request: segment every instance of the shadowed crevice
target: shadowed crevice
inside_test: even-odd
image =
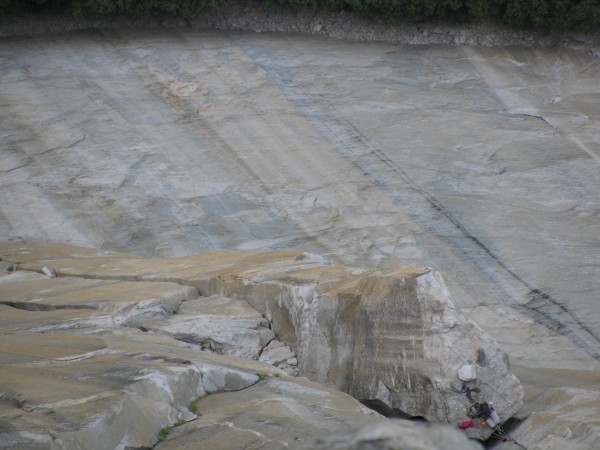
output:
[[[81,309],[92,310],[98,310],[94,307],[89,305],[52,305],[40,303],[26,302],[4,301],[0,301],[0,305],[1,304],[18,309],[26,311],[52,311],[64,309],[73,309],[77,310]]]

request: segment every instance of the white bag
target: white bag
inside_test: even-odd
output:
[[[468,364],[461,367],[458,371],[458,378],[463,381],[466,382],[473,381],[477,379],[477,375],[476,368],[474,365]]]

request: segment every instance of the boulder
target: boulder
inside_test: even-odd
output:
[[[392,270],[363,269],[312,263],[302,260],[294,267],[291,261],[298,261],[298,256],[274,255],[269,262],[264,255],[247,255],[248,260],[262,259],[262,265],[257,264],[246,270],[248,261],[236,254],[229,268],[222,267],[219,276],[199,277],[193,282],[203,292],[243,298],[269,319],[278,338],[296,350],[300,373],[315,381],[340,389],[390,415],[423,417],[430,421],[454,423],[466,417],[466,412],[471,403],[463,392],[457,371],[466,364],[474,363],[479,377],[467,387],[480,389],[478,400],[492,401],[505,421],[522,406],[523,389],[511,371],[507,357],[490,336],[473,322],[465,319],[456,309],[440,273],[420,268]],[[473,437],[485,438],[491,434],[491,429],[484,427],[469,431]]]

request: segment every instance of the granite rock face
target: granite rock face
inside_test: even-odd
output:
[[[42,274],[18,270],[0,277],[0,448],[81,449],[147,448],[155,444],[160,429],[180,420],[190,420],[195,417],[187,408],[189,402],[209,391],[226,391],[243,389],[260,380],[257,373],[282,374],[273,368],[244,359],[234,359],[199,351],[191,345],[162,335],[144,332],[132,327],[134,323],[152,318],[167,318],[187,301],[194,301],[198,296],[196,288],[170,283],[94,280],[72,277],[50,278]]]
[[[481,448],[479,444],[473,441],[463,442],[462,436],[451,433],[452,429],[448,426],[444,427],[434,427],[424,423],[400,421],[395,420],[373,424],[343,435],[339,434],[334,434],[321,439],[317,439],[308,446],[304,447],[304,450],[353,450],[374,449],[397,450],[454,450],[458,449],[465,450],[476,450]]]
[[[199,444],[204,448],[218,450],[229,450],[235,448],[256,448],[265,449],[298,448],[318,437],[323,437],[336,432],[348,433],[350,429],[348,425],[352,423],[359,423],[369,426],[386,420],[373,411],[361,405],[350,397],[338,391],[317,385],[303,378],[269,377],[244,390],[233,393],[219,393],[201,398],[196,404],[197,419],[173,430],[168,439],[154,447],[158,450],[198,448]],[[459,436],[463,443],[467,442],[464,436]]]
[[[136,325],[146,330],[166,334],[182,341],[198,345],[203,350],[213,351],[217,353],[253,359],[257,359],[265,346],[275,338],[274,332],[269,328],[267,320],[243,300],[238,300],[216,296],[206,298],[202,297],[183,303],[176,314],[164,319],[160,318],[137,322]]]
[[[87,280],[79,278],[59,278],[50,280],[45,276],[33,272],[16,271],[11,276],[0,279],[0,285],[4,292],[0,302],[17,309],[28,311],[49,311],[56,312],[57,323],[44,325],[47,320],[41,321],[35,331],[43,331],[58,328],[63,329],[96,326],[107,328],[118,328],[154,317],[167,317],[177,310],[182,301],[196,299],[198,295],[196,288],[169,283],[162,284],[111,280]],[[64,320],[75,310],[75,320]],[[16,326],[7,322],[6,326]],[[65,318],[60,314],[64,312]]]
[[[443,273],[457,305],[474,320],[485,314],[495,317],[486,328],[510,352],[513,360],[539,367],[581,367],[600,371],[596,291],[599,287],[598,251],[600,185],[596,180],[600,141],[597,58],[583,52],[551,48],[423,46],[349,42],[309,36],[187,30],[129,30],[121,28],[3,39],[0,76],[2,108],[0,170],[0,234],[9,240],[65,242],[150,256],[177,256],[217,249],[258,250],[293,249],[326,255],[340,263],[369,267],[428,266]],[[510,319],[496,314],[497,308],[507,308]],[[442,28],[431,33],[450,36]]]
[[[188,255],[218,249],[264,251],[286,249],[323,255],[336,263],[379,268],[426,266],[442,273],[457,308],[489,333],[522,371],[537,370],[525,389],[584,389],[595,399],[599,387],[581,382],[578,370],[593,378],[600,372],[600,328],[597,293],[600,289],[598,178],[600,130],[598,45],[586,38],[565,48],[484,47],[463,45],[399,45],[395,42],[460,42],[492,45],[496,35],[439,29],[403,28],[403,34],[366,30],[355,38],[392,40],[388,43],[350,42],[313,36],[181,29],[171,22],[172,29],[129,29],[117,20],[106,29],[2,38],[0,77],[0,236],[12,242],[64,242],[151,257]],[[544,440],[561,424],[594,422],[575,408],[551,417],[542,412],[553,407],[551,395],[532,405],[535,429],[528,447],[543,439],[545,449],[557,440]],[[310,14],[302,19],[302,27],[337,36],[351,36],[354,25],[343,16],[337,32]],[[254,26],[284,26],[278,16],[247,22]],[[571,383],[566,387],[548,374],[560,368]],[[529,45],[536,41],[516,31],[512,44]],[[242,6],[230,26],[242,27],[246,13]],[[106,268],[103,276],[124,282],[123,274]],[[64,23],[44,24],[31,33],[64,27]],[[133,260],[131,255],[112,254],[106,261]],[[66,309],[45,314],[50,325],[52,315],[78,312]],[[79,250],[80,255],[102,256],[102,252]],[[98,321],[98,310],[89,310],[88,320]],[[555,45],[554,37],[544,36],[545,45]],[[594,438],[594,427],[580,427]],[[18,24],[1,28],[10,34]],[[287,24],[300,25],[297,17]]]
[[[263,360],[271,359],[274,364],[297,362],[300,373],[315,381],[341,390],[390,414],[422,417],[435,422],[452,422],[464,418],[468,404],[457,376],[458,369],[470,361],[477,365],[479,386],[482,399],[494,402],[504,420],[513,415],[521,405],[523,391],[518,381],[510,371],[506,356],[485,332],[457,312],[439,274],[426,269],[377,270],[335,265],[313,255],[294,252],[255,253],[233,252],[215,252],[185,257],[156,260],[122,256],[112,259],[110,254],[80,255],[92,251],[70,246],[3,244],[4,259],[19,261],[21,270],[40,270],[44,266],[52,267],[60,277],[53,279],[45,278],[46,283],[77,277],[112,280],[135,279],[139,283],[176,283],[179,288],[197,288],[206,298],[186,300],[179,309],[184,314],[141,321],[144,330],[159,330],[177,338],[173,328],[194,330],[196,325],[189,317],[196,317],[204,304],[205,312],[215,312],[218,302],[228,303],[243,311],[266,334],[263,320],[267,320],[278,340],[290,346],[295,354],[272,344],[263,350]],[[482,438],[490,434],[489,428],[481,428],[473,435]],[[283,355],[268,357],[269,347],[278,348]],[[252,305],[265,319],[249,313],[247,304]],[[182,339],[190,343],[190,336],[198,332],[190,332]],[[46,256],[54,248],[56,257]],[[241,352],[253,358],[253,353]]]
[[[600,440],[600,422],[597,411],[600,404],[600,376],[598,372],[575,367],[567,369],[537,368],[515,365],[514,369],[520,380],[527,385],[524,408],[516,415],[517,421],[511,432],[511,436],[520,444],[529,449],[541,450],[551,448],[570,450],[591,449],[598,447]],[[501,446],[509,450],[523,449],[518,445],[510,442]]]
[[[252,391],[237,400],[236,395],[265,378],[274,377],[299,396],[314,395],[321,403],[296,414],[290,427],[292,434],[303,433],[314,436],[325,432],[313,419],[314,414],[329,415],[338,430],[348,430],[383,418],[347,395],[305,380],[290,378],[282,371],[246,358],[219,355],[165,335],[131,328],[133,322],[121,321],[117,323],[104,319],[111,295],[114,296],[115,314],[123,314],[122,298],[128,298],[128,305],[161,300],[172,307],[170,291],[174,297],[194,289],[171,283],[151,282],[153,289],[145,289],[146,283],[93,280],[70,277],[49,278],[32,272],[18,271],[0,278],[0,448],[23,449],[102,449],[151,448],[173,426],[199,419],[194,402],[210,393],[235,392],[233,401],[237,404],[252,397]],[[262,436],[260,423],[254,423],[247,433]],[[289,401],[280,395],[277,400],[285,407]],[[331,415],[331,407],[345,411]],[[177,302],[197,302],[196,297]],[[279,418],[271,414],[270,420],[277,422]],[[35,298],[34,307],[26,307]],[[254,402],[263,401],[262,397],[255,397]],[[102,305],[100,312],[92,306]]]
[[[257,371],[269,372],[268,366],[259,365],[248,360],[233,360],[188,348],[178,341],[129,329],[119,329],[88,334],[80,331],[20,332],[2,335],[1,412],[0,448],[105,449],[149,447],[155,444],[160,429],[180,420],[189,420],[194,417],[186,408],[189,402],[205,394],[206,389],[233,390],[247,387],[258,381]],[[215,377],[215,372],[225,375]],[[35,322],[35,316],[27,320]],[[20,312],[27,316],[31,312]]]
[[[338,388],[391,414],[420,416],[432,421],[454,422],[463,417],[469,404],[464,394],[459,394],[463,384],[458,380],[457,371],[464,365],[471,362],[477,366],[478,378],[469,387],[479,387],[481,400],[493,401],[505,419],[514,414],[522,405],[523,389],[510,370],[507,357],[483,330],[457,312],[440,274],[422,269],[391,271],[371,270],[322,265],[318,262],[311,267],[281,267],[284,260],[275,260],[239,273],[234,265],[222,275],[199,282],[199,289],[245,299],[272,322],[276,335],[296,349],[300,373],[318,382]]]
[[[296,352],[283,342],[273,339],[268,345],[264,347],[259,358],[259,361],[276,366],[291,375],[298,375],[299,371],[297,367],[298,363]]]
[[[329,269],[321,260],[282,254],[228,254],[200,255],[184,260],[149,260],[70,246],[0,244],[0,254],[12,271],[0,274],[0,447],[38,449],[103,449],[148,448],[163,440],[156,448],[196,448],[200,441],[205,448],[228,449],[235,445],[277,449],[284,447],[297,448],[334,432],[346,434],[365,425],[388,420],[344,393],[301,378],[291,377],[271,364],[295,366],[296,355],[289,347],[275,339],[268,323],[238,295],[199,297],[195,285],[232,278],[231,268],[255,266],[256,275],[273,276],[275,268],[301,273],[311,265]],[[462,442],[462,448],[478,447],[457,430],[439,430],[451,442]],[[202,348],[201,342],[221,343],[221,348]],[[403,429],[391,434],[404,442]],[[346,273],[348,268],[330,267],[335,272]],[[266,293],[273,288],[265,281]],[[256,278],[249,283],[262,285]],[[324,283],[338,280],[323,278]],[[230,356],[216,354],[220,350]]]

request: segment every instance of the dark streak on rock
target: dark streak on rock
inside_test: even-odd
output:
[[[600,359],[600,337],[592,330],[581,322],[576,315],[549,294],[532,285],[509,267],[483,242],[475,236],[447,209],[433,196],[417,185],[406,172],[370,141],[353,123],[335,113],[335,106],[321,96],[317,105],[311,100],[296,97],[293,101],[300,112],[312,123],[318,122],[317,128],[325,129],[327,134],[339,137],[346,136],[348,145],[336,145],[331,148],[342,158],[347,161],[368,179],[371,184],[387,192],[390,198],[417,222],[439,239],[445,242],[454,253],[458,253],[460,258],[468,263],[491,284],[502,290],[511,301],[507,303],[525,312],[537,322],[564,335],[596,359]],[[405,207],[411,201],[407,194],[386,182],[375,167],[376,163],[383,163],[409,188],[408,192],[414,193],[433,210],[439,213],[438,217],[433,218],[419,210],[415,211]],[[435,230],[446,223],[460,232],[461,237],[465,238],[472,243],[474,247],[457,246],[446,233],[440,233]],[[523,298],[517,298],[507,292],[497,273],[504,273],[513,283],[512,287],[527,291],[530,300],[525,303]],[[284,82],[269,68],[259,64],[272,78],[273,82],[285,92],[289,90]],[[484,271],[485,266],[491,269],[492,273]],[[318,106],[319,114],[315,115],[314,109]],[[532,297],[536,300],[535,307],[532,306]],[[535,116],[540,119],[547,123],[543,117]]]
[[[17,309],[28,311],[51,311],[63,309],[82,309],[95,310],[98,308],[88,305],[52,305],[39,303],[29,302],[2,301],[1,301],[0,303]]]

